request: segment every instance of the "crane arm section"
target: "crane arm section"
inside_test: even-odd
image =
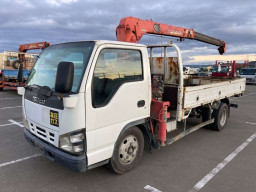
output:
[[[27,52],[27,50],[39,49],[43,49],[51,45],[50,44],[49,42],[39,42],[37,43],[33,43],[20,45],[19,50],[19,52]]]
[[[225,53],[226,46],[225,42],[215,38],[196,32],[192,29],[185,28],[169,25],[164,24],[155,22],[151,20],[142,20],[138,18],[131,17],[127,17],[121,19],[119,24],[116,29],[116,33],[117,39],[118,41],[122,41],[136,43],[141,39],[144,34],[153,34],[167,36],[177,37],[181,39],[181,40],[186,39],[191,39],[218,46],[219,53],[221,54]]]
[[[25,61],[25,56],[24,52],[25,53],[29,50],[39,49],[43,49],[50,46],[50,43],[48,42],[40,42],[36,43],[24,44],[19,46],[19,50],[17,51],[21,52],[23,52],[18,54],[18,55],[20,62],[24,63]]]

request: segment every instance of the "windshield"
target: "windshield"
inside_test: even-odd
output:
[[[72,88],[72,92],[77,92],[81,82],[83,74],[87,66],[92,50],[94,46],[94,42],[78,42],[74,43],[69,43],[54,45],[47,48],[41,53],[28,78],[27,83],[29,85],[49,86],[53,91],[55,86],[55,81],[58,64],[63,61],[73,62],[74,66],[74,78]]]
[[[218,72],[218,67],[213,67],[211,71],[214,73]]]
[[[256,75],[256,69],[241,69],[241,70],[240,74],[243,75]]]
[[[228,73],[229,71],[229,67],[223,66],[222,65],[220,73]],[[214,66],[216,67],[213,67],[212,72],[214,73],[218,73],[219,71],[218,70],[218,66]]]
[[[9,56],[8,55],[7,60],[12,61],[16,61],[18,58],[17,57]]]
[[[209,72],[209,69],[207,68],[201,68],[200,67],[199,72]]]

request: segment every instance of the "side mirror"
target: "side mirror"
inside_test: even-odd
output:
[[[22,62],[19,66],[18,70],[17,79],[19,83],[22,83],[23,77],[23,66]]]
[[[58,65],[56,76],[55,87],[55,91],[61,93],[67,93],[71,91],[72,89],[74,74],[74,64],[71,62],[60,62]]]

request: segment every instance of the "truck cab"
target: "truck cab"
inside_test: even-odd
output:
[[[211,72],[212,72],[211,76],[218,77],[227,77],[231,76],[232,72],[232,71],[231,67],[227,66],[215,66],[213,67]]]
[[[211,76],[211,67],[209,66],[205,67],[200,67],[198,73],[199,76]]]
[[[188,75],[190,71],[190,67],[183,67],[183,71],[184,75]]]
[[[144,122],[150,115],[151,87],[149,63],[147,50],[145,45],[118,42],[114,41],[84,41],[53,45],[45,49],[40,55],[29,76],[23,97],[23,113],[25,129],[25,136],[34,146],[41,150],[50,159],[60,163],[76,171],[84,171],[98,163],[102,163],[109,160],[112,156],[115,144],[121,132],[130,127]],[[74,75],[67,74],[66,71],[71,71]],[[129,148],[131,151],[136,149]]]
[[[246,78],[246,83],[249,84],[256,84],[256,68],[242,68],[240,72],[240,77],[245,78]]]

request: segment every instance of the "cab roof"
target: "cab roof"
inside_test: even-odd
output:
[[[118,41],[102,40],[86,40],[82,41],[76,41],[66,42],[54,44],[50,45],[52,46],[62,44],[72,43],[85,42],[95,42],[95,45],[99,46],[105,44],[120,45],[126,45],[140,47],[146,47],[146,45],[134,43],[124,42]]]
[[[146,45],[134,43],[125,42],[117,41],[103,40],[94,40],[95,44],[98,45],[106,44],[121,45],[127,45],[141,47],[146,47]]]

